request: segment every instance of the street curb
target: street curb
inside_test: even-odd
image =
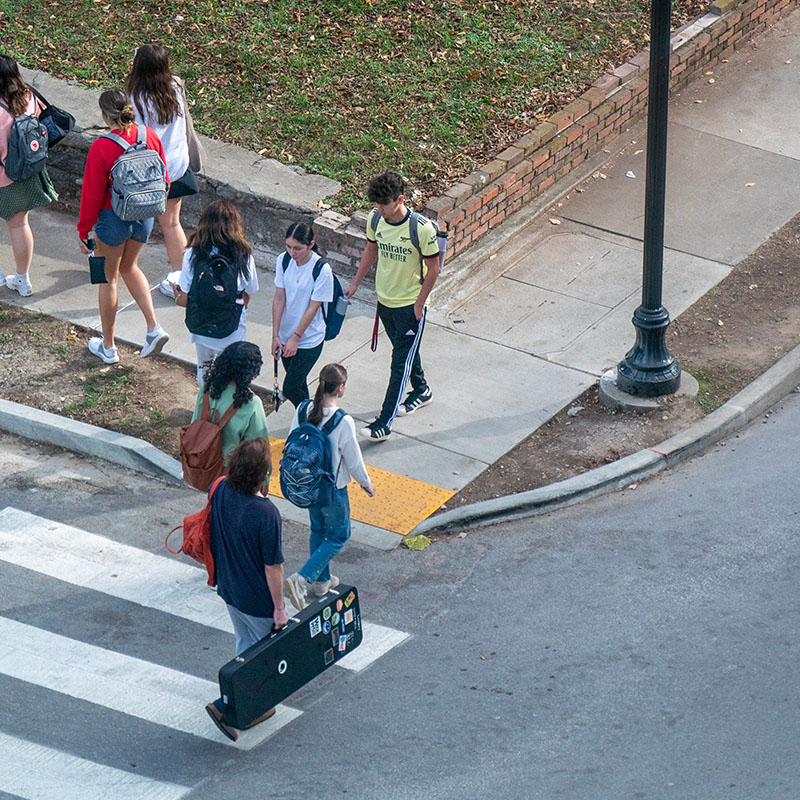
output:
[[[172,483],[183,484],[181,464],[151,444],[140,439],[6,400],[0,398],[0,429],[40,442],[51,444],[108,461]]]
[[[409,535],[443,531],[454,528],[489,524],[545,513],[610,491],[657,473],[666,468],[694,456],[747,425],[796,388],[800,382],[800,344],[714,412],[685,430],[650,448],[644,449],[610,464],[544,487],[512,495],[478,502],[450,510],[421,522]]]

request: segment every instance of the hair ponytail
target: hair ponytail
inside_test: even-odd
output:
[[[320,372],[319,381],[315,394],[311,409],[308,413],[306,418],[308,422],[315,425],[319,425],[323,418],[323,399],[325,395],[332,395],[347,379],[347,372],[345,368],[338,364],[328,364],[322,368]]]
[[[129,98],[126,92],[118,89],[104,91],[99,97],[99,106],[101,111],[113,126],[118,126],[123,129],[130,127],[135,121],[135,114]]]

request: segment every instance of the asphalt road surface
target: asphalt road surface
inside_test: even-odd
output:
[[[102,571],[127,565],[125,553],[146,553],[143,577],[161,574],[163,533],[199,503],[197,494],[49,448],[0,435],[0,505],[34,515],[0,518],[0,735],[0,797],[223,800],[245,798],[381,800],[501,798],[768,800],[800,797],[799,580],[797,453],[800,436],[800,396],[794,393],[768,415],[708,454],[649,481],[573,508],[445,538],[422,552],[382,552],[352,545],[339,558],[335,572],[360,587],[363,617],[381,631],[400,632],[385,650],[366,650],[370,664],[360,670],[333,667],[289,700],[281,725],[239,749],[221,741],[202,711],[203,691],[212,691],[217,669],[231,655],[232,637],[218,627],[185,617],[179,606],[157,609],[156,591],[132,602],[108,575],[103,590],[89,587],[80,558],[99,534],[112,540],[99,556]],[[37,518],[76,527],[71,544],[40,552],[9,541],[2,521]],[[287,525],[285,551],[292,571],[306,548],[302,530]]]

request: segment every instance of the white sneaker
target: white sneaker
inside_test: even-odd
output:
[[[158,286],[159,290],[163,295],[172,299],[175,299],[174,290],[173,292],[172,284],[169,280],[169,278],[166,278],[160,282]]]
[[[299,611],[303,609],[308,604],[307,597],[307,588],[309,584],[299,573],[295,573],[285,579],[285,588],[289,595],[290,600],[293,606]]]
[[[19,274],[5,276],[5,284],[7,288],[17,291],[21,296],[26,297],[32,295],[32,286],[30,282],[28,274],[19,275]]]
[[[319,581],[311,583],[311,587],[316,597],[323,597],[331,589],[339,585],[340,580],[336,575],[331,575],[330,579],[326,581]]]
[[[93,337],[89,339],[88,346],[89,351],[108,364],[118,363],[119,359],[116,346],[109,348],[104,348],[103,337]]]
[[[160,325],[156,325],[152,332],[146,333],[146,340],[139,357],[144,358],[160,353],[164,346],[169,341],[169,336]]]

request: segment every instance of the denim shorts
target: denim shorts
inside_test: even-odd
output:
[[[102,209],[99,213],[99,218],[94,227],[96,238],[107,246],[114,247],[124,244],[127,240],[132,239],[137,242],[147,243],[154,224],[153,218],[130,222],[123,221],[110,209]]]

